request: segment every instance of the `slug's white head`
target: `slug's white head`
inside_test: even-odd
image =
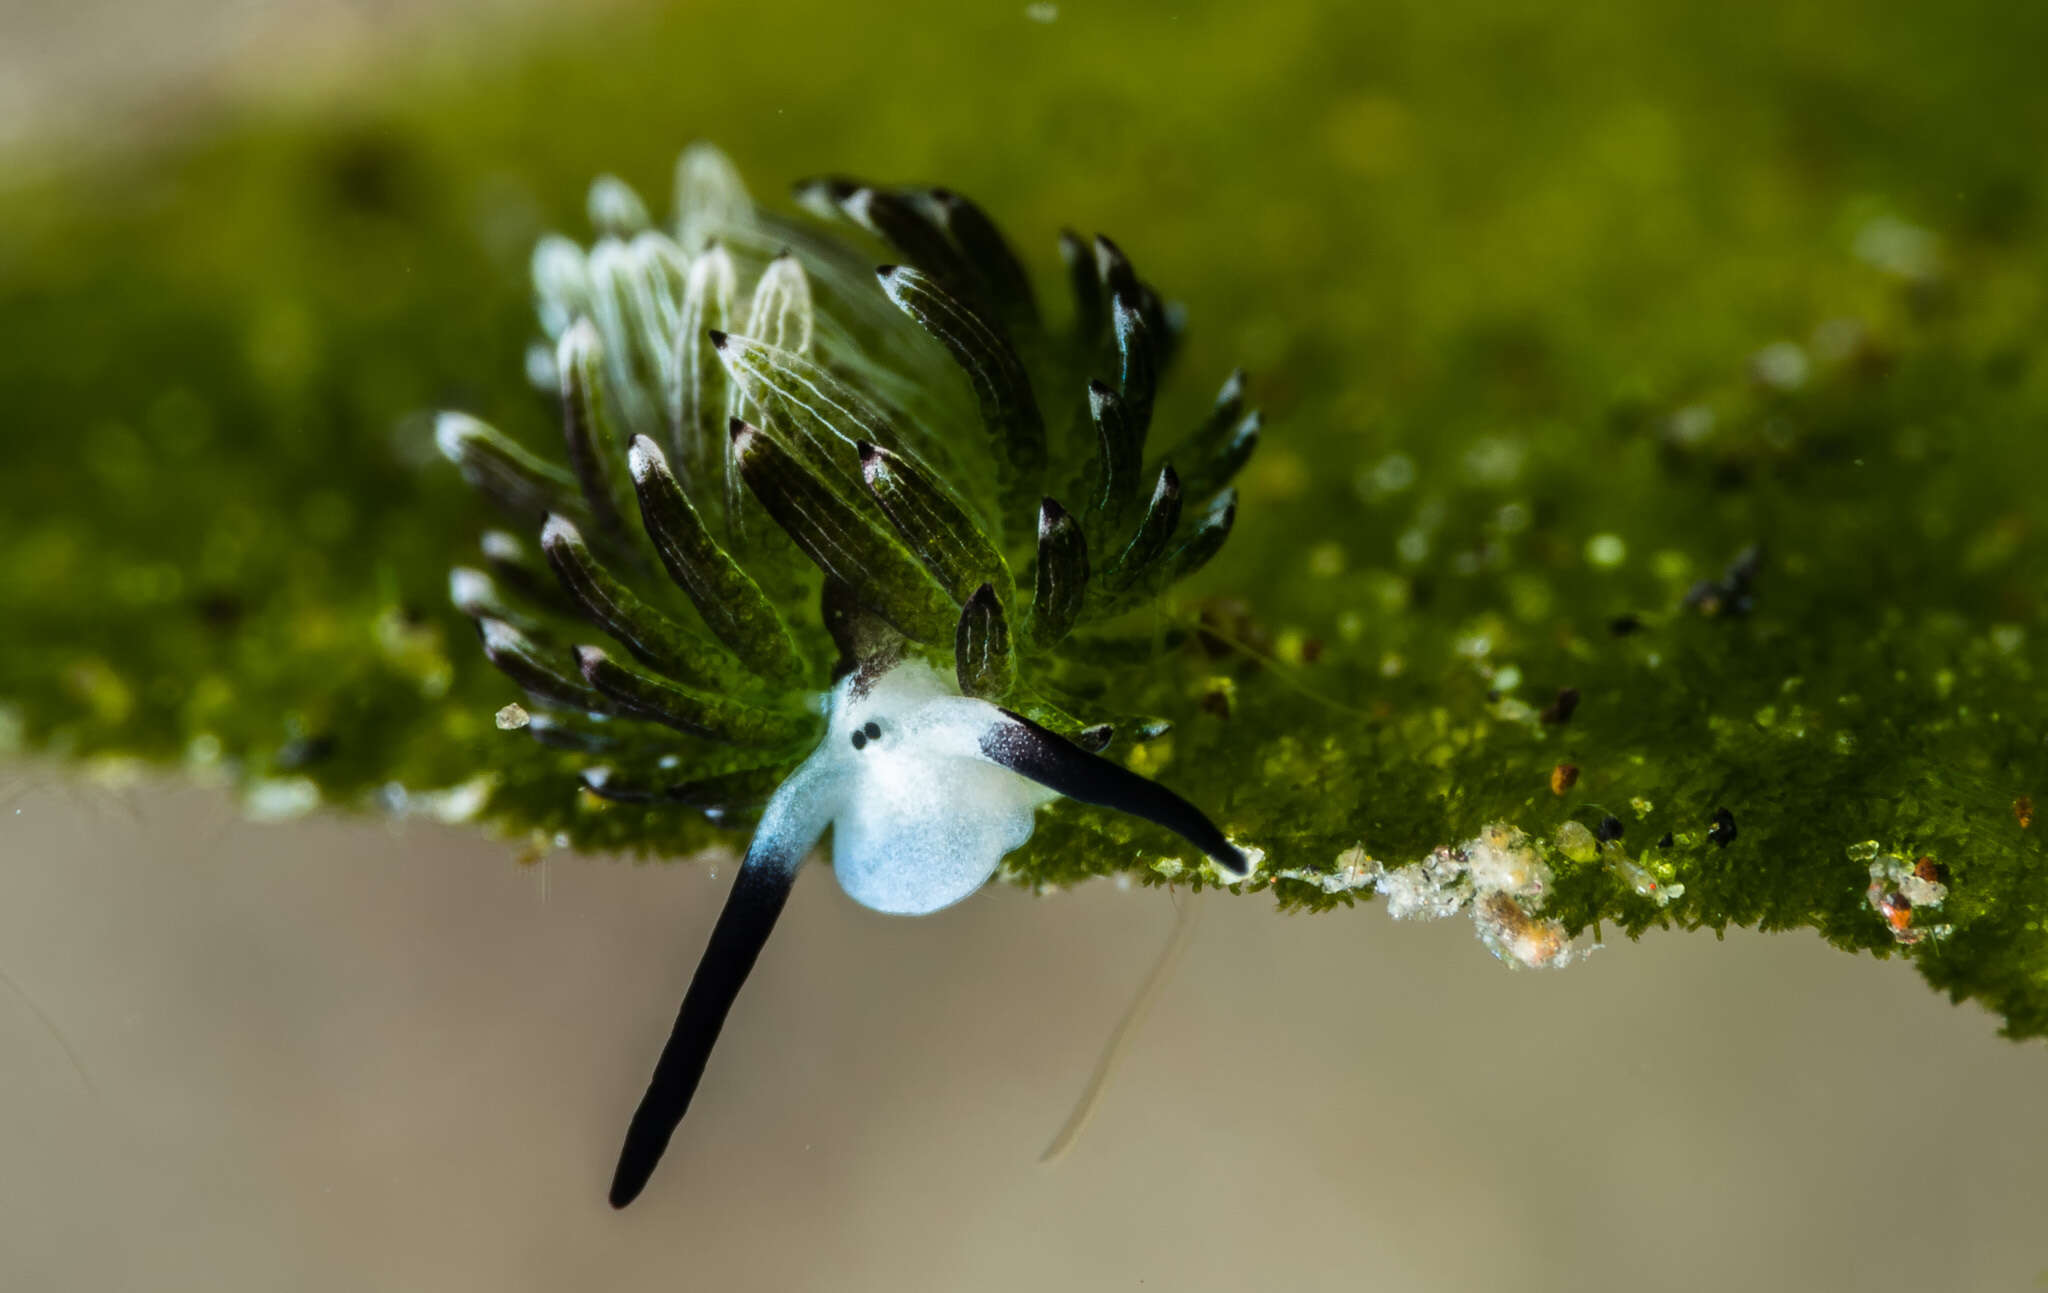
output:
[[[844,891],[863,906],[889,914],[922,915],[954,904],[976,891],[991,877],[1003,857],[1030,839],[1036,809],[1059,793],[989,759],[982,747],[985,737],[1015,721],[997,706],[960,695],[952,677],[913,657],[876,676],[858,670],[840,681],[829,697],[829,729],[822,743],[775,797],[803,801],[786,804],[786,825],[809,839],[776,842],[802,855],[828,822],[833,827],[833,868]]]

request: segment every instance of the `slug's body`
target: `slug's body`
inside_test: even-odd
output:
[[[551,236],[534,256],[540,316],[556,347],[529,364],[561,390],[569,471],[552,466],[471,417],[443,414],[437,439],[467,478],[539,533],[544,571],[512,534],[485,536],[486,570],[457,569],[451,595],[477,621],[487,656],[528,693],[534,736],[584,755],[583,784],[604,799],[760,814],[743,865],[627,1137],[610,1198],[619,1207],[639,1195],[688,1105],[725,1016],[780,912],[799,865],[830,827],[835,875],[857,903],[888,914],[928,914],[973,894],[1032,833],[1037,809],[1062,796],[1134,814],[1180,834],[1234,876],[1246,858],[1197,807],[1101,753],[1118,737],[1157,734],[1140,721],[1082,723],[1062,685],[1080,678],[1102,693],[1107,654],[1074,631],[1138,608],[1220,548],[1235,513],[1232,477],[1259,433],[1234,375],[1209,419],[1152,465],[1144,448],[1157,381],[1171,358],[1177,322],[1112,244],[1063,238],[1076,301],[1071,335],[1047,333],[1020,264],[980,209],[947,191],[890,191],[834,180],[799,186],[806,207],[853,221],[912,263],[867,273],[851,249],[757,212],[722,157],[700,146],[683,155],[673,236],[652,229],[640,200],[616,180],[594,185],[590,213],[605,235],[589,253]],[[1047,422],[1033,380],[1048,372],[1075,392],[1072,416]],[[595,626],[614,646],[577,644]],[[675,743],[649,737],[660,726],[687,734]],[[829,651],[830,679],[809,680]]]

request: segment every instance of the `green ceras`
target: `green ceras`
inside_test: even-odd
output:
[[[797,185],[800,206],[875,235],[904,263],[875,268],[852,248],[804,223],[756,209],[724,156],[699,144],[678,162],[675,223],[657,230],[636,194],[610,177],[593,185],[589,213],[601,236],[587,252],[559,235],[544,239],[533,256],[539,316],[553,346],[533,363],[560,390],[566,471],[466,414],[443,414],[437,440],[467,479],[540,540],[537,557],[504,531],[485,536],[485,569],[456,571],[456,603],[479,622],[487,655],[544,708],[535,736],[605,753],[612,763],[585,780],[605,797],[705,802],[687,757],[655,764],[659,748],[628,737],[643,720],[757,753],[710,758],[705,778],[750,766],[755,790],[795,764],[819,729],[804,703],[863,652],[850,616],[922,653],[949,653],[962,694],[999,701],[1098,750],[1115,727],[1081,720],[1050,669],[1077,629],[1130,612],[1214,556],[1235,520],[1233,477],[1255,447],[1261,424],[1233,373],[1206,420],[1163,453],[1147,446],[1156,392],[1175,352],[1180,320],[1108,238],[1059,237],[1073,309],[1064,332],[1047,327],[1021,261],[979,206],[945,189],[886,189],[835,177]],[[619,650],[577,644],[578,622],[599,628]]]

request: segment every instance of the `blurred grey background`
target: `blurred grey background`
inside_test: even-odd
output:
[[[1243,1289],[2026,1289],[2047,1285],[2048,1048],[2000,1041],[1990,1015],[1934,997],[1906,964],[1852,959],[1805,935],[1656,936],[1557,973],[1509,973],[1461,922],[1397,926],[1376,909],[1288,919],[1263,898],[1206,898],[1198,937],[1077,1150],[1051,1169],[1035,1162],[1173,921],[1168,894],[1098,885],[1044,899],[995,888],[934,919],[894,920],[853,907],[820,868],[806,875],[725,1036],[691,1116],[646,1198],[623,1214],[603,1202],[616,1146],[731,875],[566,856],[522,867],[510,848],[456,829],[344,819],[255,826],[214,791],[100,789],[16,769],[0,795],[0,1289]]]
[[[406,50],[411,58],[485,64],[493,46],[474,41],[479,28],[502,40],[537,22],[567,23],[619,4],[622,0],[579,0],[571,14],[552,10],[534,0],[145,0],[0,0],[0,187],[9,167],[56,158],[67,162],[192,124],[193,118],[260,99],[270,104],[321,101],[352,84],[375,79],[392,50]]]

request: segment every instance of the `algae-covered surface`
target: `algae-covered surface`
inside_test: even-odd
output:
[[[145,761],[237,783],[262,816],[328,805],[476,817],[542,848],[576,845],[674,857],[744,841],[744,823],[607,803],[579,789],[576,760],[493,723],[516,689],[487,666],[445,589],[489,513],[432,449],[431,411],[462,407],[538,447],[559,443],[555,412],[522,374],[533,324],[527,252],[548,229],[583,236],[588,178],[613,171],[663,206],[678,146],[715,138],[771,207],[797,177],[828,171],[952,186],[996,214],[1055,300],[1058,228],[1108,231],[1191,320],[1160,425],[1194,426],[1223,373],[1242,363],[1267,423],[1223,554],[1155,604],[1113,683],[1120,708],[1172,721],[1168,736],[1120,751],[1265,853],[1248,890],[1319,908],[1383,893],[1399,913],[1469,907],[1505,960],[1546,965],[1654,927],[1811,927],[1841,948],[1912,957],[1935,987],[1984,1002],[2017,1038],[2048,1032],[2048,870],[2032,803],[2048,803],[2043,467],[2048,468],[2041,50],[2048,15],[2014,6],[1457,4],[1128,8],[729,6],[613,18],[478,62],[387,65],[344,106],[222,121],[115,161],[17,184],[0,210],[0,385],[8,412],[0,484],[0,742],[105,769]],[[1028,884],[1125,871],[1151,883],[1200,878],[1185,846],[1147,824],[1059,803],[1007,869]]]

